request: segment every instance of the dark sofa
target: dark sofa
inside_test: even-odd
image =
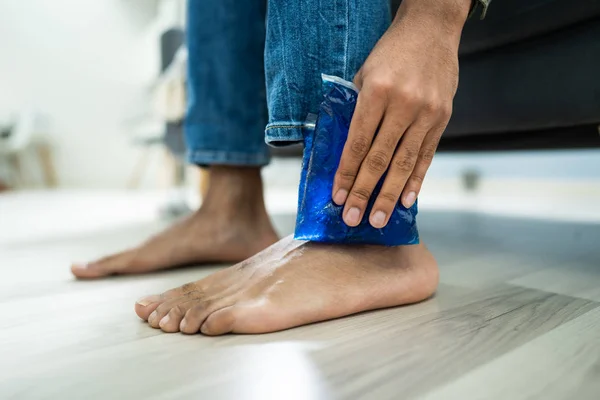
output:
[[[493,0],[484,21],[473,15],[464,28],[460,51],[460,82],[454,105],[454,113],[440,145],[440,150],[490,150],[600,147],[600,0]]]
[[[483,21],[476,15],[472,16],[464,28],[459,54],[460,60],[460,83],[454,102],[453,116],[439,145],[439,151],[472,151],[545,149],[600,148],[600,0],[493,0]],[[276,156],[298,156],[303,152],[300,145],[272,149]],[[394,14],[402,0],[392,0],[392,11]]]

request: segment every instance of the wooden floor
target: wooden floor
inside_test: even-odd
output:
[[[600,399],[600,226],[510,219],[471,214],[424,212],[420,217],[421,234],[441,263],[441,283],[436,297],[416,305],[378,311],[267,335],[231,335],[215,338],[160,333],[140,321],[133,312],[134,300],[145,294],[159,292],[216,271],[217,267],[184,269],[140,277],[124,277],[92,282],[75,282],[68,273],[69,260],[84,260],[135,243],[161,227],[157,224],[136,225],[113,231],[4,244],[0,248],[0,399],[368,399]],[[281,234],[289,233],[294,225],[292,216],[280,216],[275,219]]]

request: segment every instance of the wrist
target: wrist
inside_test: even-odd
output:
[[[394,20],[394,24],[404,21],[411,21],[416,24],[431,30],[437,30],[458,43],[462,30],[470,12],[472,4],[472,0],[403,0]]]

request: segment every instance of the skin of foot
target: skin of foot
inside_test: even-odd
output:
[[[427,299],[435,292],[438,282],[438,269],[434,257],[423,244],[399,247],[334,245],[300,241],[287,237],[245,261],[217,272],[203,279],[160,294],[143,297],[135,305],[136,314],[154,328],[160,328],[165,332],[202,333],[206,335],[220,335],[228,333],[266,333],[345,316],[363,311],[415,303]]]
[[[77,278],[84,279],[98,278],[118,274],[139,274],[191,264],[216,263],[235,263],[248,258],[276,242],[278,238],[265,209],[261,177],[259,168],[210,167],[210,188],[199,210],[143,243],[139,246],[89,263],[76,263],[71,266],[71,271]]]

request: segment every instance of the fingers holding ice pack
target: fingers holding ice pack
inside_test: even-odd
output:
[[[322,83],[324,99],[320,107],[315,129],[307,133],[304,138],[305,144],[301,180],[299,190],[299,202],[294,239],[334,243],[371,244],[393,246],[419,243],[419,237],[416,223],[417,201],[410,208],[406,208],[398,201],[386,226],[378,229],[373,227],[368,220],[374,202],[380,190],[386,175],[384,174],[372,193],[362,220],[356,227],[349,227],[342,219],[343,205],[337,205],[332,198],[333,181],[347,138],[359,91],[352,83],[334,76],[322,75]]]

